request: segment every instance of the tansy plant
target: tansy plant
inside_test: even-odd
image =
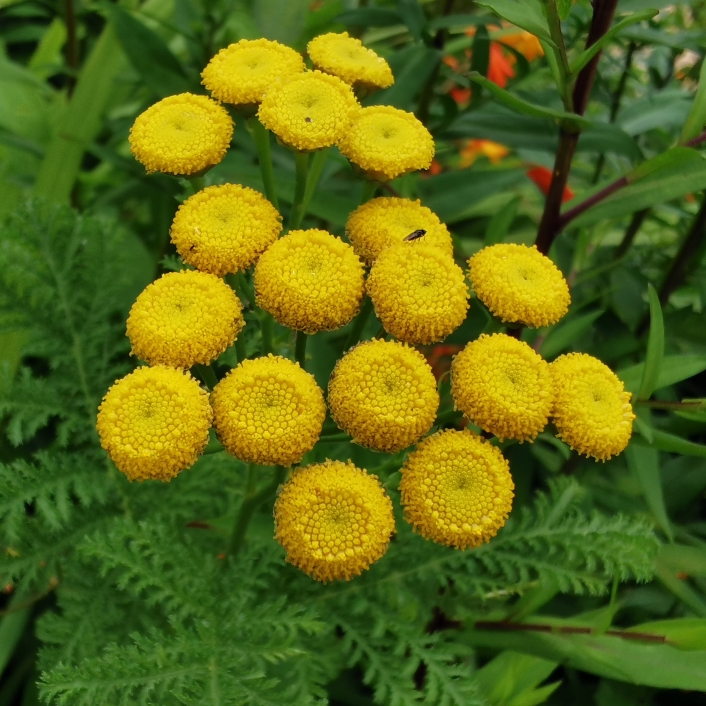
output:
[[[643,222],[665,228],[689,212],[688,203],[650,214],[655,203],[706,187],[699,146],[706,115],[704,88],[680,112],[680,143],[670,148],[663,132],[637,143],[627,132],[646,118],[636,109],[619,119],[620,101],[639,49],[657,33],[642,2],[624,2],[634,14],[614,18],[618,0],[454,3],[367,3],[355,10],[324,1],[296,20],[293,0],[263,15],[239,6],[230,13],[179,2],[172,18],[148,1],[136,16],[124,2],[102,8],[110,22],[81,74],[69,66],[58,143],[0,139],[70,168],[104,159],[64,191],[39,169],[33,199],[16,209],[0,237],[0,324],[14,334],[0,368],[0,421],[14,448],[0,446],[0,512],[4,553],[0,573],[8,598],[0,625],[0,657],[19,671],[0,682],[0,706],[11,703],[13,682],[32,681],[21,704],[143,706],[279,704],[493,706],[576,703],[588,672],[599,706],[628,704],[616,682],[706,692],[702,526],[678,493],[703,494],[705,472],[672,459],[660,469],[660,453],[706,456],[705,447],[684,437],[704,421],[702,402],[678,397],[673,386],[706,369],[706,357],[686,344],[687,316],[667,318],[667,331],[683,337],[665,353],[665,311],[701,307],[698,281],[681,290],[692,259],[703,255],[703,204],[658,292],[634,272],[656,279],[668,239],[625,269]],[[613,72],[594,82],[602,49],[618,50],[629,41],[606,116],[587,109],[591,90],[606,92]],[[51,203],[70,199],[132,208],[124,223],[149,223],[140,241],[127,226]],[[119,93],[138,75],[150,89],[119,108],[103,84],[83,81],[88,70],[126,76]],[[30,66],[35,86],[57,41],[78,41],[68,1],[65,15]],[[74,134],[100,99],[121,140]],[[574,154],[599,149],[597,164],[579,168],[585,193],[562,208]],[[623,238],[602,224],[634,211]],[[132,68],[111,57],[111,42],[119,42]],[[122,186],[109,169],[124,169],[133,181]],[[306,42],[285,41],[289,22]],[[172,52],[191,55],[189,73]],[[606,169],[625,175],[597,184]],[[160,269],[149,268],[146,242]]]

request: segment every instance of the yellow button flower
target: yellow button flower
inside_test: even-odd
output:
[[[351,462],[327,461],[297,469],[283,488],[275,504],[276,538],[287,553],[286,560],[316,580],[326,582],[343,579],[348,580],[359,575],[384,555],[395,527],[392,503],[377,478],[356,467]]]
[[[260,257],[254,272],[254,281],[258,305],[270,313],[281,324],[289,328],[308,333],[339,328],[349,322],[359,310],[364,291],[364,272],[362,264],[351,246],[323,230],[294,230],[277,241]]]
[[[490,540],[505,523],[512,508],[514,486],[508,463],[498,449],[470,431],[447,430],[438,432],[423,440],[415,451],[408,456],[401,470],[402,478],[400,483],[401,501],[405,511],[405,518],[421,536],[441,544],[460,549],[476,547]]]
[[[196,364],[206,365],[216,358],[231,345],[244,326],[240,301],[229,286],[214,275],[193,271],[167,273],[144,289],[132,307],[127,322],[127,334],[132,344],[132,354],[151,364],[163,364],[178,368],[189,368]]]
[[[341,152],[370,177],[379,181],[388,181],[412,171],[429,168],[435,153],[433,138],[424,125],[411,113],[388,106],[373,106],[361,109],[350,130],[345,133],[338,145]]]
[[[386,331],[402,341],[417,344],[427,344],[443,340],[464,322],[468,306],[468,291],[463,272],[455,263],[452,257],[438,248],[415,241],[393,246],[382,252],[373,265],[367,281],[367,290],[374,304],[376,313]]]
[[[622,452],[629,442],[635,417],[630,402],[631,394],[625,391],[622,381],[601,361],[585,353],[570,353],[561,356],[549,365],[554,383],[555,396],[552,416],[560,438],[580,454],[604,461]]]
[[[469,260],[469,277],[475,294],[488,308],[492,314],[506,323],[517,323],[534,328],[551,325],[557,322],[567,313],[570,302],[569,287],[561,272],[549,258],[539,252],[535,246],[529,247],[516,244],[497,244],[482,249]]]
[[[171,228],[171,239],[184,261],[202,271],[221,276],[230,273],[247,270],[255,261],[278,237],[282,228],[280,214],[264,196],[250,188],[232,184],[211,186],[198,192],[189,198],[179,207]]]
[[[451,368],[452,392],[455,404],[469,419],[486,431],[493,433],[501,440],[508,438],[522,440],[534,439],[547,425],[553,402],[553,386],[548,364],[529,345],[507,335],[499,333],[491,335],[482,335],[475,341],[469,343],[454,359]]]
[[[360,344],[352,349],[338,361],[329,383],[329,404],[332,416],[337,425],[351,436],[355,442],[378,451],[391,453],[399,451],[418,441],[433,425],[439,405],[439,396],[431,368],[419,352],[401,343],[375,339]]]
[[[437,247],[453,256],[453,245],[451,236],[447,228],[429,208],[422,206],[420,201],[394,197],[379,197],[368,201],[360,206],[349,215],[346,225],[346,233],[358,255],[371,265],[382,251],[393,245],[402,243],[406,237],[419,230],[426,231],[421,240],[424,244]]]
[[[303,72],[305,67],[302,57],[296,50],[277,42],[261,38],[253,40],[244,39],[221,50],[213,57],[201,74],[203,85],[211,92],[214,97],[224,102],[237,105],[257,104],[261,102],[267,89],[280,78]]]
[[[379,88],[386,88],[394,84],[394,78],[391,70],[387,62],[373,51],[364,47],[360,40],[349,36],[347,32],[341,33],[329,33],[317,36],[308,43],[307,51],[314,65],[325,72],[337,76],[350,85],[357,84],[370,89]]]
[[[336,143],[349,129],[360,107],[350,86],[337,77],[317,71],[310,71],[281,80],[270,88],[260,106],[258,116],[264,126],[274,132],[281,142],[297,150],[305,152],[326,148]]]
[[[129,141],[132,153],[146,168],[148,173],[159,171],[179,175],[193,175],[219,163],[225,155],[230,144],[234,127],[233,122],[225,108],[206,96],[186,93],[167,97],[156,103],[137,117],[130,131]]]
[[[282,357],[270,355],[253,360],[246,360],[228,373],[213,390],[211,397],[214,415],[214,425],[219,439],[227,451],[242,461],[263,465],[279,465],[288,466],[300,462],[302,458],[318,441],[326,414],[324,397],[313,376],[307,373],[297,364]]]
[[[149,479],[168,481],[195,463],[208,442],[212,416],[207,395],[189,373],[162,366],[142,367],[116,382],[107,392],[99,408],[97,423],[101,444],[118,468],[131,480],[143,481]]]

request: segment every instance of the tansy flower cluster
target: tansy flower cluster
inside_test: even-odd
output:
[[[361,108],[355,93],[390,86],[394,79],[386,62],[346,33],[317,36],[307,47],[315,70],[307,70],[299,53],[272,40],[243,40],[220,51],[202,71],[203,83],[213,97],[185,94],[161,100],[137,117],[130,136],[131,150],[147,169],[192,177],[193,190],[176,211],[170,238],[183,263],[180,270],[163,274],[136,298],[125,327],[135,357],[145,363],[110,387],[100,405],[97,426],[104,450],[129,480],[170,480],[195,463],[208,444],[211,428],[218,441],[208,446],[250,465],[247,497],[237,521],[247,522],[246,502],[267,466],[277,467],[270,496],[256,495],[260,504],[274,501],[274,486],[284,479],[274,504],[275,534],[289,562],[319,581],[349,580],[384,556],[396,527],[384,467],[363,469],[344,461],[306,462],[317,443],[346,440],[383,454],[401,454],[399,496],[406,521],[424,538],[457,549],[475,548],[495,536],[511,512],[514,486],[509,465],[497,444],[506,439],[531,442],[553,421],[559,437],[581,454],[604,460],[622,451],[629,441],[634,417],[629,396],[616,376],[598,360],[583,354],[568,354],[549,364],[530,345],[502,332],[460,344],[451,368],[451,399],[446,399],[492,441],[469,429],[444,429],[439,387],[427,359],[415,346],[461,335],[472,294],[501,322],[514,326],[548,326],[561,319],[571,302],[567,283],[553,262],[533,248],[511,244],[492,245],[473,255],[466,271],[455,261],[452,238],[446,225],[419,201],[398,197],[369,198],[348,216],[345,240],[320,228],[299,228],[306,206],[308,152],[336,145],[369,180],[384,181],[429,166],[435,150],[430,133],[412,114],[384,105]],[[226,182],[205,187],[198,179],[226,154],[233,131],[233,120],[219,100],[246,117],[260,157],[267,198],[252,188]],[[267,180],[269,130],[296,155],[297,174],[289,225],[284,235],[271,180]],[[307,367],[307,335],[334,331],[323,345],[336,353],[326,395]],[[371,338],[373,312],[381,329]],[[238,362],[228,370],[223,355]]]

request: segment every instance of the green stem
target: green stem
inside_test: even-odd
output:
[[[360,312],[355,319],[347,340],[344,347],[344,350],[348,350],[359,342],[364,328],[373,310],[373,305],[372,301],[369,297],[365,296]]]
[[[550,33],[552,39],[557,46],[553,50],[556,58],[562,85],[562,99],[566,110],[570,112],[573,111],[573,105],[571,81],[571,72],[561,26],[561,21],[556,4],[556,0],[550,0],[543,4]]]
[[[363,184],[361,195],[360,205],[364,204],[369,200],[373,198],[377,189],[379,185],[378,181],[365,180]]]
[[[212,366],[210,365],[198,365],[195,366],[198,373],[202,380],[209,390],[213,390],[218,383],[218,378]]]
[[[262,125],[256,116],[246,119],[246,126],[252,137],[257,150],[265,195],[275,208],[279,209],[278,199],[276,192],[271,154],[270,135],[266,128]]]
[[[322,174],[325,163],[329,155],[329,149],[315,151],[310,164],[302,206],[302,211],[305,215],[308,211],[311,200],[315,192]]]
[[[306,152],[297,152],[294,153],[295,159],[295,187],[294,198],[288,226],[288,231],[298,229],[305,215],[304,208],[304,200],[306,189],[308,174],[310,154]]]
[[[230,274],[225,277],[227,281],[236,291],[242,301],[248,304],[254,310],[256,306],[256,299],[252,288],[246,277],[244,272],[240,271],[234,275]]]
[[[684,401],[673,401],[645,400],[639,399],[634,402],[635,405],[644,406],[655,409],[679,411],[699,411],[706,407],[706,403],[704,400]]]
[[[295,352],[295,359],[302,369],[302,370],[306,370],[306,350],[308,335],[301,331],[296,331]]]
[[[270,353],[274,353],[274,321],[271,314],[263,310],[260,315],[261,332],[262,340],[262,354],[265,356]]]

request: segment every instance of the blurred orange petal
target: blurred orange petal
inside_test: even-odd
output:
[[[489,64],[487,78],[503,89],[506,87],[509,79],[515,77],[515,71],[505,55],[500,44],[491,41],[490,47]]]
[[[542,166],[537,166],[526,171],[527,176],[531,179],[544,195],[546,197],[548,194],[552,179],[552,171]],[[562,203],[571,200],[574,196],[574,192],[566,185],[562,197]]]
[[[455,100],[457,104],[464,104],[470,101],[471,95],[471,89],[467,88],[456,87],[450,90],[451,97]]]
[[[461,160],[460,166],[463,168],[471,166],[477,158],[481,154],[488,158],[491,163],[496,164],[509,154],[509,149],[503,145],[489,140],[476,139],[468,141],[464,147],[460,150]]]
[[[513,48],[525,57],[528,61],[532,61],[538,57],[545,55],[541,44],[536,36],[524,30],[516,33],[505,35],[499,38],[499,41]]]

